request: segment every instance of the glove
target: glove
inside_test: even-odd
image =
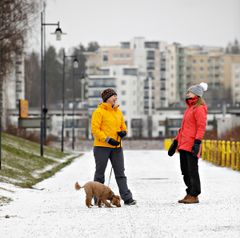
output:
[[[120,145],[120,142],[116,141],[115,139],[111,138],[108,137],[106,140],[106,142],[113,146],[116,146]]]
[[[168,154],[169,156],[173,156],[176,150],[178,145],[178,141],[176,140],[174,140],[170,147],[168,151]]]
[[[127,132],[125,131],[120,131],[116,133],[122,138],[126,136],[127,134]]]
[[[197,156],[199,152],[201,143],[201,140],[196,139],[195,138],[194,143],[192,147],[192,151],[193,155]]]

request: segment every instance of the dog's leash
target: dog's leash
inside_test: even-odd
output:
[[[108,187],[110,184],[111,178],[113,169],[112,165],[111,168],[108,182]],[[120,139],[120,147],[118,148],[121,148],[121,136]],[[118,146],[114,147],[117,148],[117,147]]]

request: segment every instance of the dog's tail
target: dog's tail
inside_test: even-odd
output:
[[[76,190],[80,190],[82,188],[77,181],[75,184],[75,188]]]

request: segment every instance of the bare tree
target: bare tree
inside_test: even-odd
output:
[[[2,91],[2,83],[6,76],[10,70],[13,63],[13,56],[14,54],[22,51],[23,49],[26,37],[27,29],[29,29],[29,24],[32,20],[38,6],[39,5],[37,1],[23,0],[1,0],[0,3],[0,87],[1,85],[0,91]]]
[[[24,43],[25,43],[27,30],[29,27],[29,23],[33,20],[32,18],[36,12],[39,3],[38,1],[24,0],[0,0],[0,170],[1,168],[1,147],[2,111],[2,89],[3,82],[10,71],[13,64],[14,55],[18,54],[18,53],[23,51]]]

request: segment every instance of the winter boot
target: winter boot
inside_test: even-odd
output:
[[[178,203],[184,203],[185,199],[186,199],[191,195],[187,194],[183,199],[179,200],[178,199]]]
[[[129,199],[123,203],[126,205],[136,205],[137,201],[131,198]]]
[[[183,201],[184,204],[188,204],[199,203],[199,201],[198,196],[192,196],[190,195],[185,199]]]

